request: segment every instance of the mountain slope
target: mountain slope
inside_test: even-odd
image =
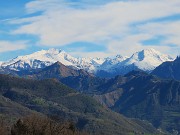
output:
[[[152,74],[153,74],[159,77],[167,79],[173,79],[180,80],[180,69],[179,71],[180,65],[180,57],[177,57],[174,61],[170,62],[165,62],[163,63],[159,66],[153,70]]]
[[[180,82],[172,80],[163,80],[151,75],[141,72],[133,71],[123,77],[119,76],[115,78],[111,79],[106,83],[99,87],[99,91],[102,91],[102,94],[96,95],[93,97],[102,103],[102,104],[107,106],[114,110],[123,114],[129,117],[138,118],[150,121],[155,127],[164,129],[172,133],[173,131],[180,132],[180,95]]]
[[[50,66],[40,70],[28,75],[20,75],[21,77],[28,78],[36,79],[40,80],[54,78],[63,83],[67,85],[72,88],[84,93],[94,93],[99,91],[95,91],[97,86],[99,86],[99,84],[103,83],[108,79],[104,79],[96,77],[92,74],[91,74],[86,71],[82,69],[75,69],[71,67],[68,67],[59,62],[56,62],[56,63]]]
[[[43,79],[54,78],[59,79],[71,76],[93,76],[92,74],[88,73],[88,72],[81,69],[80,70],[76,69],[74,69],[71,67],[66,66],[63,64],[59,62],[57,62],[53,64],[52,65],[40,70],[29,76],[30,77],[31,75],[31,78],[38,79]]]
[[[7,119],[8,121],[12,122],[18,118],[19,117],[26,116],[28,115],[38,113],[34,111],[33,111],[28,108],[21,105],[13,101],[8,98],[4,97],[5,96],[0,95],[0,113],[1,117],[3,117]]]
[[[0,94],[5,97],[32,110],[35,110],[44,114],[49,115],[57,115],[64,118],[72,119],[81,130],[84,130],[92,134],[101,134],[112,135],[110,134],[117,135],[122,134],[124,135],[132,133],[138,134],[149,133],[157,133],[157,131],[151,126],[147,124],[146,128],[140,124],[145,125],[141,122],[139,123],[124,117],[103,107],[90,97],[80,94],[60,83],[55,80],[43,80],[39,81],[27,79],[18,78],[5,75],[0,75]]]

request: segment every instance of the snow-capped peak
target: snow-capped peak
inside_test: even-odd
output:
[[[146,71],[147,70],[149,71],[154,69],[154,68],[158,66],[162,63],[166,61],[171,61],[174,59],[168,55],[163,54],[156,50],[152,48],[148,49],[146,49],[135,53],[125,62],[127,66],[128,65],[133,64],[138,67],[138,68]]]
[[[135,59],[133,60],[139,61],[148,60],[149,59],[150,60],[151,59],[163,62],[165,61],[172,60],[174,59],[172,58],[168,55],[163,54],[158,51],[154,50],[156,49],[149,48],[151,49],[146,49],[135,53],[129,58],[131,59]]]
[[[33,53],[29,55],[21,56],[16,57],[18,58],[13,59],[8,62],[4,63],[3,66],[11,66],[13,63],[13,68],[17,68],[16,67],[20,68],[24,68],[23,65],[24,64],[28,64],[30,68],[41,68],[41,66],[36,65],[38,64],[37,62],[34,66],[34,62],[36,61],[39,61],[39,63],[43,63],[42,62],[46,65],[44,66],[48,66],[60,60],[63,64],[67,65],[71,65],[71,62],[69,62],[70,59],[76,59],[74,58],[63,51],[55,49],[51,49],[47,50],[43,50]],[[18,65],[14,66],[14,64],[15,63]],[[74,60],[70,60],[72,61]]]
[[[139,69],[144,71],[151,72],[151,71],[162,63],[166,61],[171,61],[174,59],[169,56],[164,54],[163,54],[158,51],[155,50],[155,49],[149,48],[151,49],[146,49],[135,53],[130,57],[124,57],[120,55],[118,55],[114,58],[107,58],[105,62],[99,67],[97,72],[95,72],[99,75],[105,76],[107,75],[104,75],[109,73],[110,77],[112,74],[113,76],[118,75],[122,75],[127,73],[133,70],[137,70]],[[101,72],[104,70],[106,72]]]
[[[127,59],[127,57],[124,57],[120,55],[117,55],[113,58],[106,58],[106,59],[99,68],[98,70],[111,70],[112,67],[117,64],[122,62],[123,61]]]

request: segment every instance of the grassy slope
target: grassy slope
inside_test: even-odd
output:
[[[0,89],[1,93],[4,97],[8,98],[14,102],[19,103],[14,105],[16,108],[19,104],[28,108],[42,113],[48,115],[57,115],[64,118],[71,119],[76,122],[78,127],[89,132],[93,134],[113,134],[113,135],[117,134],[121,134],[125,135],[131,133],[142,134],[143,132],[150,133],[150,132],[155,134],[156,130],[150,126],[148,128],[144,128],[135,122],[124,117],[103,107],[90,97],[80,94],[60,83],[55,80],[44,80],[40,81],[25,79],[17,78],[9,76],[4,75],[0,75]]]

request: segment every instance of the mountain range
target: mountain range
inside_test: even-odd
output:
[[[167,55],[161,53],[153,49],[148,49],[140,51],[135,53],[130,57],[124,57],[120,55],[115,56],[117,57],[107,58],[76,58],[65,52],[61,50],[55,49],[50,49],[48,50],[44,50],[36,52],[32,54],[23,56],[19,56],[11,60],[5,62],[1,62],[1,69],[3,69],[15,71],[20,71],[37,69],[41,69],[51,65],[58,61],[67,66],[77,69],[82,69],[91,73],[95,74],[96,76],[103,77],[113,77],[117,75],[123,75],[133,70],[141,70],[146,72],[150,72],[165,61],[171,61],[174,59],[173,58]]]
[[[158,78],[157,76],[146,73],[142,71],[132,71],[127,74],[123,76],[117,76],[113,78],[109,79],[105,78],[100,78],[93,75],[84,70],[73,69],[64,65],[60,62],[56,62],[56,63],[39,71],[35,73],[30,75],[25,75],[21,77],[40,80],[54,78],[58,81],[82,93],[87,94],[94,98],[104,106],[109,108],[115,111],[128,117],[134,118],[138,118],[143,120],[147,120],[152,123],[155,127],[172,133],[175,132],[180,132],[179,126],[180,118],[179,120],[180,112],[180,82],[176,80]]]
[[[5,75],[0,75],[0,94],[1,114],[6,116],[18,117],[29,114],[38,113],[45,115],[52,115],[57,114],[68,119],[72,119],[80,130],[84,130],[91,134],[138,134],[143,134],[147,133],[156,134],[169,134],[178,135],[180,132],[180,80],[179,76],[180,60],[179,56],[175,60],[169,56],[161,53],[153,49],[147,49],[135,53],[130,57],[125,57],[118,55],[113,58],[76,58],[63,51],[55,49],[51,49],[49,50],[44,50],[25,56],[19,56],[9,61],[1,63],[0,73]]]
[[[64,65],[58,62],[50,66],[43,69],[37,73],[36,73],[27,77],[37,79],[57,78],[56,79],[70,87],[78,91],[92,96],[99,102],[106,107],[108,107],[113,110],[128,117],[141,119],[150,121],[156,128],[160,128],[167,131],[171,132],[176,131],[180,132],[179,126],[180,102],[179,98],[180,96],[180,82],[175,80],[167,80],[161,79],[156,76],[140,71],[132,71],[127,74],[123,76],[117,76],[111,79],[100,78],[87,73],[86,71],[82,70],[71,69],[70,67],[62,66]],[[69,74],[63,75],[64,71]]]

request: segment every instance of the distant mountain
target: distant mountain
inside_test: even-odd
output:
[[[97,75],[99,76],[108,77],[112,77],[118,75],[122,75],[126,74],[131,71],[136,70],[144,71],[146,72],[150,72],[162,63],[166,61],[172,61],[173,59],[173,58],[167,55],[161,53],[153,49],[146,49],[139,52],[134,53],[130,58],[120,56],[119,58],[107,60],[100,66],[98,72],[97,70]]]
[[[36,79],[40,80],[54,78],[63,83],[74,89],[78,90],[79,92],[88,93],[94,93],[96,89],[96,86],[98,86],[106,81],[108,79],[104,79],[96,77],[92,74],[91,74],[86,71],[82,69],[75,69],[71,67],[66,66],[59,62],[56,62],[56,63],[43,69],[37,70],[39,71],[34,71],[34,73],[22,75],[20,75],[21,77],[28,78]]]
[[[169,62],[165,62],[163,63],[159,66],[153,70],[152,74],[153,74],[159,77],[167,79],[173,79],[180,80],[180,57],[178,57],[173,61]]]
[[[52,65],[38,71],[34,74],[30,75],[28,75],[35,79],[39,79],[43,80],[41,79],[53,78],[60,79],[71,76],[75,77],[76,76],[93,76],[93,75],[84,70],[80,69],[75,69],[71,67],[66,66],[63,64],[59,62],[57,62],[53,64]]]
[[[48,49],[50,50],[45,50],[39,51],[29,55],[22,56],[18,56],[18,57],[6,62],[1,63],[1,68],[10,70],[14,71],[27,72],[34,70],[41,69],[51,65],[57,62],[58,61],[65,65],[65,66],[69,66],[74,68],[77,69],[82,69],[91,73],[95,74],[96,76],[103,77],[113,77],[117,75],[123,75],[133,70],[140,70],[148,72],[152,72],[151,71],[162,63],[166,61],[170,61],[174,60],[170,56],[162,54],[159,52],[153,49],[148,49],[137,52],[130,57],[124,57],[120,55],[118,55],[114,58],[82,58],[76,58],[61,50],[55,49]]]
[[[101,105],[92,98],[88,96],[79,93],[60,83],[55,80],[50,79],[46,80],[42,80],[40,81],[28,79],[18,78],[10,76],[4,75],[0,75],[0,104],[1,102],[0,108],[0,112],[1,116],[9,114],[8,117],[11,118],[15,116],[18,117],[22,113],[26,112],[27,113],[32,110],[36,111],[45,115],[56,116],[62,117],[62,118],[74,121],[76,125],[80,130],[84,130],[91,134],[98,134],[115,135],[124,134],[122,135],[136,134],[140,135],[145,133],[158,134],[157,130],[147,123],[138,120],[134,120],[128,119],[122,116],[117,113],[113,112],[106,108]],[[13,109],[9,108],[13,105]],[[16,115],[13,113],[17,113]]]
[[[156,67],[162,63],[166,61],[172,61],[173,59],[173,58],[167,55],[163,54],[158,51],[155,50],[151,48],[152,49],[146,49],[139,52],[137,52],[130,57],[130,58],[125,61],[125,65],[130,65],[135,64],[133,65],[140,69],[144,71],[151,71]]]
[[[55,49],[50,49],[48,50],[44,50],[36,52],[32,54],[23,56],[19,56],[7,62],[2,63],[1,67],[7,68],[13,70],[19,71],[24,70],[35,69],[44,68],[53,64],[58,61],[59,61],[65,65],[68,66],[72,66],[79,69],[84,69],[90,72],[93,72],[97,66],[98,66],[103,63],[103,59],[97,58],[75,58],[70,55],[67,53],[61,50]]]
[[[112,77],[118,74],[117,72],[117,68],[114,66],[121,63],[129,57],[124,57],[120,55],[118,55],[114,58],[106,58],[106,60],[102,63],[103,64],[98,67],[100,68],[97,68],[96,73],[95,71],[96,76],[103,77]]]
[[[128,58],[129,57],[124,57],[120,55],[118,55],[114,58],[106,58],[106,59],[99,68],[99,69],[107,71],[105,70],[113,70],[113,68],[112,67],[117,64],[122,62]]]
[[[106,106],[117,112],[121,113],[128,117],[144,119],[150,121],[155,127],[164,129],[172,133],[176,132],[180,133],[180,82],[173,80],[166,80],[160,79],[155,76],[149,75],[146,73],[138,71],[133,71],[123,76],[124,77],[118,76],[110,80],[98,87],[98,91],[100,91],[103,93],[94,95],[94,98]]]

